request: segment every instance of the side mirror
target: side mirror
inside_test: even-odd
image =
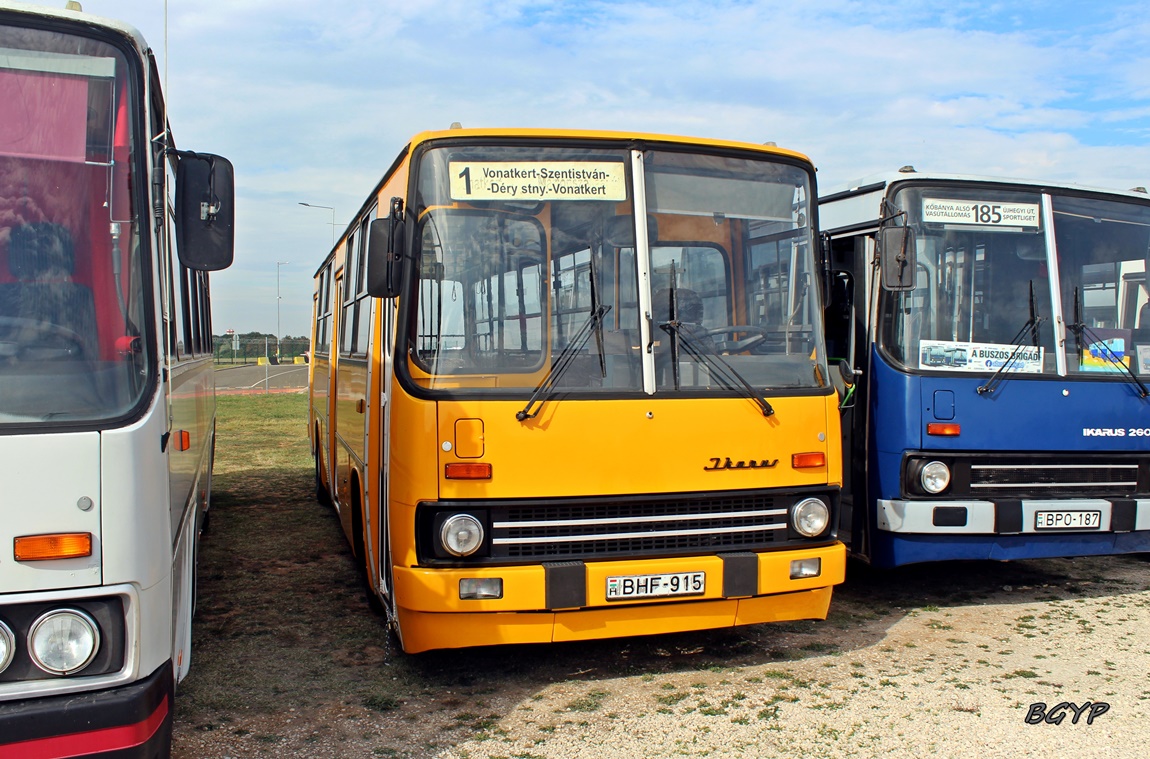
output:
[[[852,367],[848,361],[839,361],[838,366],[840,376],[845,387],[853,387],[860,372]]]
[[[181,264],[191,270],[214,271],[225,269],[231,265],[234,255],[234,168],[226,158],[212,154],[181,151],[178,156],[175,203],[175,224],[177,251]]]
[[[386,218],[378,218],[372,221],[369,230],[367,254],[367,291],[370,296],[380,298],[391,298],[399,295],[402,283],[403,267],[406,256],[405,224],[403,218],[403,202],[401,198],[393,198],[391,202],[391,210]]]
[[[881,282],[884,289],[891,291],[901,291],[914,290],[916,283],[916,243],[913,229],[907,226],[887,226],[879,229],[878,242],[881,267]]]

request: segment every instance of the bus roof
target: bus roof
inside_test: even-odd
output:
[[[597,140],[627,142],[642,141],[656,143],[703,146],[727,149],[752,151],[794,159],[813,166],[809,157],[802,153],[778,147],[770,142],[765,144],[653,133],[598,130],[535,128],[470,128],[454,127],[443,130],[431,130],[418,133],[405,145],[341,233],[337,242],[321,264],[317,272],[327,263],[354,225],[375,199],[390,176],[400,165],[405,157],[421,144],[437,140],[482,138],[497,139],[513,138]]]
[[[823,203],[842,197],[858,194],[865,194],[877,191],[897,182],[908,181],[947,181],[1011,185],[1040,189],[1044,188],[1127,196],[1145,201],[1149,198],[1144,188],[1126,190],[1083,185],[1072,183],[1007,177],[988,175],[958,174],[935,172],[919,172],[910,167],[904,167],[898,170],[876,173],[844,185],[830,188],[818,200]]]
[[[411,149],[422,143],[433,140],[467,138],[537,138],[605,140],[625,141],[634,140],[748,150],[791,157],[810,163],[809,157],[799,152],[777,147],[772,143],[765,144],[655,133],[597,130],[530,128],[450,128],[452,129],[424,131],[414,136],[408,145]]]
[[[819,197],[819,216],[821,229],[833,235],[849,233],[854,234],[864,230],[877,228],[880,218],[880,199],[885,196],[891,186],[901,182],[955,182],[979,184],[985,186],[1000,185],[1004,187],[1027,188],[1042,192],[1054,191],[1123,197],[1143,203],[1150,203],[1150,196],[1143,190],[1126,190],[1092,187],[1077,184],[982,175],[952,174],[932,172],[919,172],[908,166],[898,170],[876,174],[830,190]]]
[[[131,41],[142,58],[149,47],[142,35],[136,28],[119,20],[102,17],[79,10],[72,10],[64,7],[64,0],[59,0],[61,7],[37,5],[9,0],[0,0],[0,13],[14,13],[40,17],[48,19],[59,19],[107,29],[118,33]]]

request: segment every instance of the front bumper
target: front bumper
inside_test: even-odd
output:
[[[97,755],[102,759],[114,759],[166,757],[170,749],[172,726],[173,673],[170,660],[146,678],[126,686],[97,691],[13,701],[0,702],[0,756],[28,756],[40,759],[56,759]]]
[[[816,547],[768,552],[600,562],[564,562],[560,565],[505,566],[452,569],[394,568],[397,615],[406,652],[496,644],[580,640],[705,629],[775,621],[825,618],[833,586],[844,581],[846,547],[837,542]],[[707,588],[701,595],[610,601],[606,598],[608,577],[705,571]],[[496,599],[459,599],[459,580],[497,577],[503,580],[503,597]],[[792,561],[819,558],[822,572],[817,577],[790,579]]]
[[[1150,499],[1081,499],[920,500],[878,500],[877,527],[882,531],[903,534],[934,535],[1005,535],[1020,534],[1051,535],[1117,533],[1150,530]],[[1038,512],[1099,512],[1099,525],[1086,528],[1043,529],[1036,526]]]

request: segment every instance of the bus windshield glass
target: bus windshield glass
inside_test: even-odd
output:
[[[472,389],[521,394],[547,380],[563,392],[624,394],[650,387],[657,393],[727,394],[822,387],[826,376],[810,223],[810,177],[802,168],[764,154],[761,159],[652,149],[641,152],[642,177],[634,176],[632,151],[618,147],[456,146],[431,148],[418,157],[417,274],[411,316],[408,371],[413,381],[430,389]]]
[[[1147,290],[1146,263],[1150,250],[1150,204],[1076,197],[1054,196],[1052,200],[1063,313],[1068,326],[1067,343],[1067,371],[1099,376],[1109,374],[1121,377],[1126,374],[1120,364],[1142,376],[1150,375],[1150,297]]]
[[[126,58],[110,44],[68,34],[5,26],[0,27],[0,206],[0,425],[57,423],[78,425],[124,416],[136,405],[147,382],[149,346],[141,332],[145,311],[141,254],[131,187],[141,179],[133,175],[133,114]]]
[[[885,215],[906,212],[905,222],[915,230],[916,266],[914,290],[884,294],[882,344],[887,355],[907,368],[939,371],[1052,373],[1056,372],[1050,276],[1039,193],[951,185],[934,187],[907,187],[896,193]]]

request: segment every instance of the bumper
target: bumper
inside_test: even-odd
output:
[[[843,582],[845,571],[845,548],[840,542],[828,546],[757,554],[752,553],[609,562],[565,562],[560,566],[485,567],[477,570],[394,568],[398,620],[405,651],[415,653],[426,650],[500,644],[569,641],[709,629],[777,621],[826,618],[833,585]],[[696,596],[607,601],[608,577],[705,571],[705,592]],[[464,601],[459,598],[460,579],[497,577],[503,580],[503,598]],[[817,576],[791,579],[791,561],[819,558],[822,572]]]
[[[1064,499],[1024,499],[991,501],[974,500],[954,501],[931,500],[927,501],[883,500],[878,501],[877,524],[879,530],[903,534],[928,535],[1003,535],[1018,534],[1051,535],[1117,533],[1150,530],[1150,500]],[[1087,529],[1040,529],[1037,521],[1039,512],[1099,512],[1098,525]]]
[[[872,533],[870,556],[872,565],[885,568],[923,562],[965,560],[1017,560],[1150,552],[1150,500],[1059,499],[1007,501],[915,501],[883,500],[878,502],[877,529]],[[1039,512],[1061,514],[1087,512],[1098,512],[1097,525],[1089,528],[1040,529]]]
[[[171,742],[173,681],[171,665],[169,661],[144,680],[114,689],[0,703],[0,756],[52,759],[98,755],[103,759],[113,759],[168,757]]]

